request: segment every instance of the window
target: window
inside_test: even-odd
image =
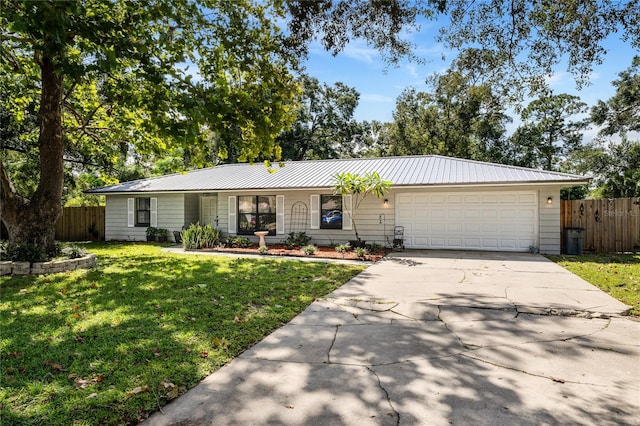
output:
[[[148,227],[151,223],[151,199],[147,197],[140,197],[136,199],[135,222],[136,226],[144,226]]]
[[[276,196],[238,196],[238,234],[251,235],[256,231],[269,231],[269,235],[276,235]]]
[[[343,225],[343,214],[342,195],[321,195],[320,224],[320,229],[342,229]]]

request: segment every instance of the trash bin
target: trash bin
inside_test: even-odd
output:
[[[569,228],[565,228],[565,253],[569,255],[582,255],[583,251],[582,249],[585,229],[581,228],[567,227]]]

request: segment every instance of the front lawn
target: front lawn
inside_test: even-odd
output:
[[[78,271],[38,277],[0,277],[0,418],[2,424],[79,425],[135,423],[199,382],[205,376],[225,364],[276,328],[287,322],[314,300],[338,287],[365,267],[325,263],[164,254],[157,245],[139,244],[95,244],[87,247],[99,257],[99,266],[93,271]]]
[[[547,256],[555,262],[611,295],[611,296],[632,307],[631,315],[640,316],[640,254],[590,254],[579,256]]]

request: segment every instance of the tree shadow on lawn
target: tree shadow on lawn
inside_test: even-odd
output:
[[[1,415],[3,422],[25,424],[70,424],[76,422],[119,424],[138,421],[236,356],[272,330],[284,324],[315,299],[331,291],[361,269],[348,266],[267,260],[194,258],[186,256],[150,254],[145,252],[127,257],[106,255],[100,257],[100,265],[96,270],[36,277],[14,277],[3,279],[0,288],[0,318],[2,326],[2,340],[0,374]]]
[[[596,331],[606,327],[607,320],[598,320],[520,315],[513,312],[466,308],[469,312],[450,312],[449,318],[463,317],[459,322],[444,320],[446,313],[434,320],[412,320],[389,312],[359,313],[352,307],[347,311],[355,316],[338,324],[328,318],[346,318],[342,308],[312,307],[309,312],[324,312],[324,316],[308,315],[313,321],[304,321],[302,317],[278,330],[191,391],[184,400],[178,400],[167,407],[168,416],[155,415],[153,425],[175,422],[182,424],[359,424],[573,424],[587,421],[599,424],[632,424],[637,407],[633,403],[637,388],[616,363],[599,369],[602,355],[615,350],[618,357],[637,356],[637,350],[609,347],[596,337],[571,335],[570,329],[575,320],[588,321]],[[473,343],[467,343],[482,322],[487,330]],[[564,323],[547,332],[543,332],[554,320]],[[594,369],[600,372],[594,376],[588,374]],[[579,342],[567,342],[573,336]]]

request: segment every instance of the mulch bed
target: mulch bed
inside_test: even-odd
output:
[[[359,260],[375,262],[383,258],[383,257],[392,250],[384,248],[377,252],[368,254],[360,259],[354,251],[349,251],[345,253],[337,253],[334,247],[316,246],[317,250],[313,255],[306,255],[300,248],[288,249],[283,245],[279,244],[268,244],[268,251],[261,254],[267,256],[279,256],[310,257],[336,259]],[[247,248],[215,248],[201,249],[204,251],[209,251],[233,253],[246,254],[259,254],[257,245]]]

